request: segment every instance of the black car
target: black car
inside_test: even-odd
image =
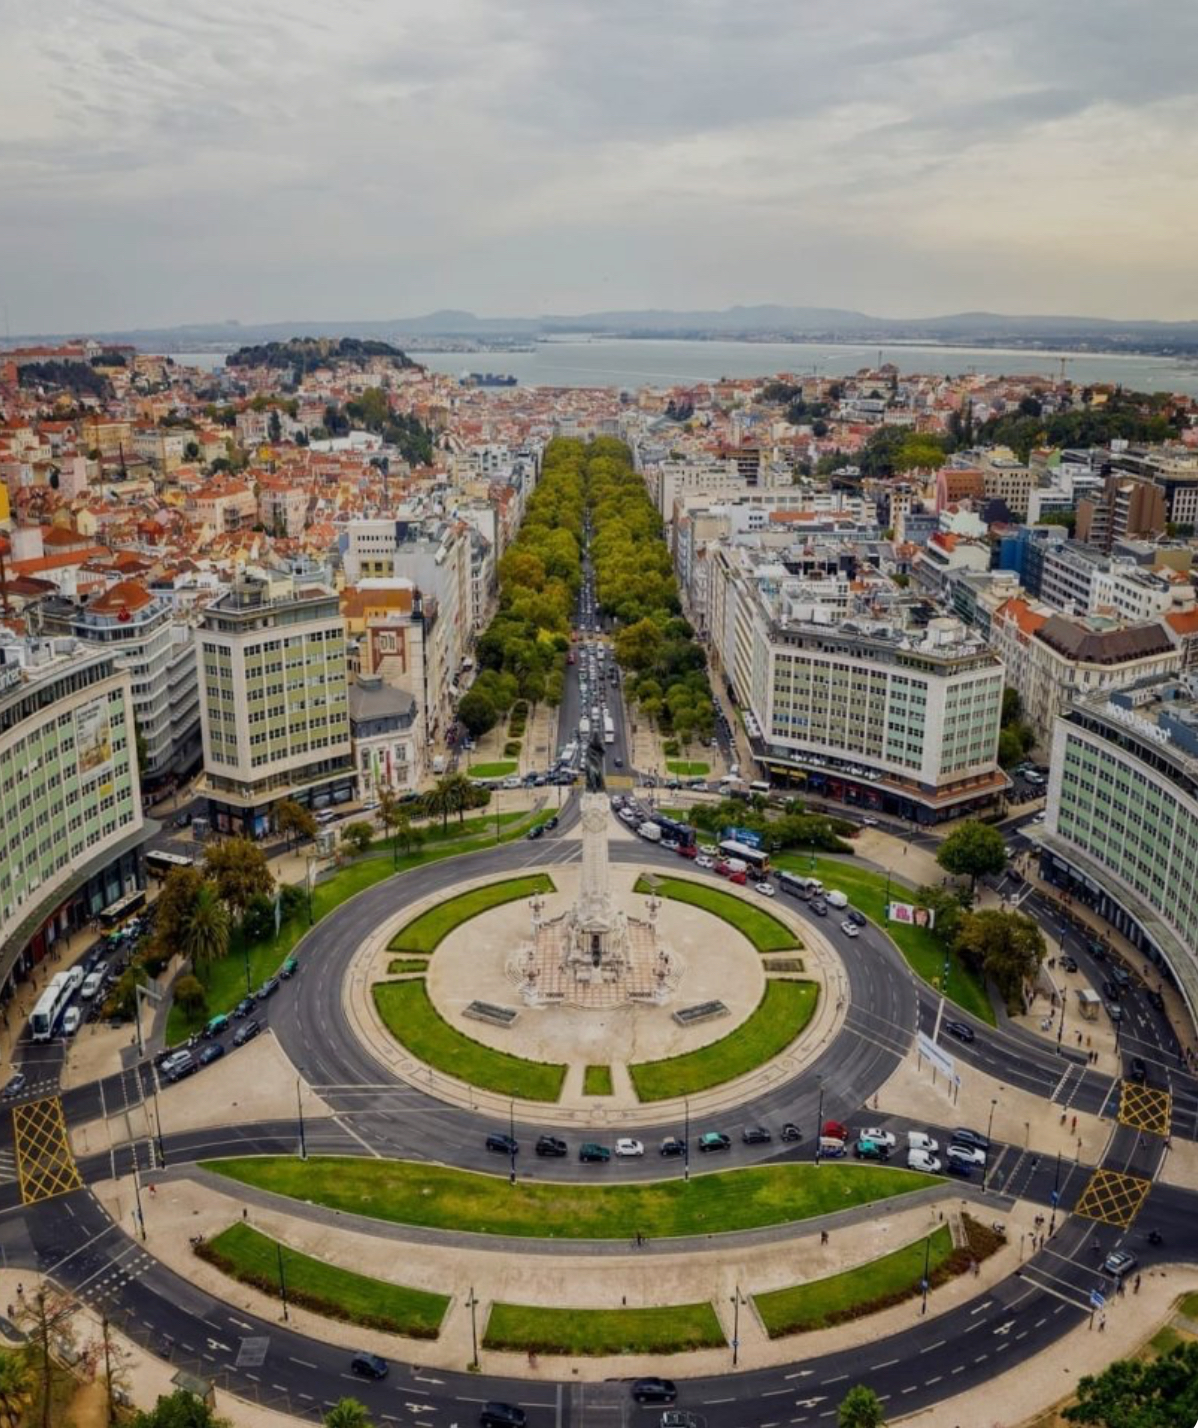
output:
[[[214,1042],[204,1047],[199,1056],[198,1061],[201,1067],[209,1065],[220,1059],[226,1054],[224,1045]]]
[[[855,909],[849,909],[845,915],[848,921],[859,927],[863,927],[867,925],[867,919],[864,914]]]
[[[280,980],[278,976],[273,976],[265,981],[258,989],[255,995],[257,1001],[262,1001],[268,998],[276,992],[280,985]]]
[[[1120,991],[1116,984],[1110,980],[1105,980],[1102,984],[1102,991],[1103,995],[1108,1001],[1119,1002],[1120,998]]]
[[[730,1139],[726,1134],[716,1131],[703,1133],[699,1138],[698,1147],[700,1152],[705,1153],[729,1150],[731,1143]]]
[[[756,1125],[743,1128],[742,1138],[743,1144],[757,1144],[768,1143],[772,1141],[772,1134],[767,1127]]]
[[[351,1360],[351,1370],[357,1375],[374,1380],[379,1380],[386,1377],[388,1372],[388,1363],[376,1353],[362,1351],[354,1354]]]
[[[677,1389],[673,1381],[657,1377],[645,1377],[633,1381],[631,1388],[632,1397],[639,1404],[673,1404],[677,1398]]]
[[[27,1077],[24,1072],[18,1071],[13,1074],[5,1085],[3,1091],[3,1099],[10,1099],[20,1095],[24,1090],[27,1084]]]
[[[565,1157],[568,1153],[568,1146],[564,1139],[551,1135],[541,1135],[537,1140],[535,1146],[535,1153],[542,1157]]]
[[[542,826],[547,833],[554,830],[559,826],[559,819],[557,815],[551,815]]]
[[[518,1154],[519,1149],[518,1142],[511,1135],[504,1133],[490,1133],[486,1138],[486,1149],[491,1152],[508,1155]]]
[[[1076,959],[1070,955],[1065,955],[1060,960],[1063,970],[1069,973],[1076,973],[1079,969],[1079,965]]]
[[[543,826],[538,824],[529,829],[526,835],[527,840],[531,841],[541,838],[544,832]]]
[[[232,1014],[233,1018],[237,1020],[241,1020],[250,1015],[253,1010],[255,1003],[253,997],[245,997],[234,1008]]]
[[[609,1148],[597,1143],[588,1142],[581,1145],[579,1153],[580,1162],[593,1163],[605,1163],[611,1159],[611,1152]]]
[[[166,1078],[169,1083],[174,1084],[195,1073],[199,1068],[199,1063],[188,1054],[185,1060],[181,1058],[166,1070]]]
[[[975,1039],[975,1034],[973,1030],[968,1024],[954,1020],[944,1022],[944,1027],[947,1032],[964,1043],[973,1043]]]
[[[1130,974],[1126,968],[1117,964],[1113,964],[1111,970],[1111,978],[1121,990],[1127,990],[1131,985],[1132,979]]]
[[[1129,1080],[1140,1083],[1146,1082],[1147,1076],[1147,1066],[1143,1058],[1137,1056],[1131,1058],[1127,1075]]]
[[[525,1410],[518,1406],[499,1401],[490,1401],[483,1404],[479,1421],[482,1428],[523,1428],[527,1421]]]
[[[686,1155],[686,1143],[683,1139],[669,1135],[660,1144],[660,1155],[667,1158],[675,1158]]]
[[[991,1147],[991,1143],[988,1137],[976,1131],[966,1127],[957,1127],[951,1134],[950,1143],[967,1147],[988,1153]]]
[[[234,1033],[232,1040],[234,1047],[242,1047],[261,1033],[262,1027],[260,1022],[252,1018],[243,1022]]]
[[[969,1163],[947,1156],[943,1163],[945,1173],[965,1179],[971,1179],[973,1167]]]
[[[1165,1004],[1163,996],[1158,991],[1148,991],[1146,995],[1149,1002],[1156,1010],[1163,1012],[1165,1009]]]

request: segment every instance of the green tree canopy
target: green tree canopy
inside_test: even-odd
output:
[[[840,1405],[838,1413],[838,1428],[884,1428],[885,1420],[880,1399],[873,1390],[863,1385],[856,1385],[848,1391]]]
[[[963,915],[956,941],[956,949],[970,965],[992,979],[1009,1003],[1015,1003],[1024,983],[1034,977],[1046,953],[1045,941],[1037,923],[1022,914],[1005,912],[998,909],[985,909]]]
[[[205,882],[200,889],[188,917],[181,930],[178,948],[197,969],[226,955],[229,948],[229,914],[212,883]]]
[[[945,838],[937,853],[937,861],[948,873],[970,877],[972,891],[979,877],[989,874],[999,874],[1006,868],[1007,855],[1003,836],[998,829],[972,819],[962,824]]]
[[[168,1397],[160,1397],[155,1408],[137,1413],[132,1420],[132,1428],[230,1428],[228,1420],[217,1416],[198,1397],[186,1390],[180,1389]]]
[[[347,1397],[340,1400],[327,1411],[323,1420],[324,1428],[373,1428],[373,1421],[367,1410],[359,1401]]]
[[[219,897],[240,920],[253,898],[258,895],[271,896],[275,882],[263,849],[251,840],[243,837],[232,837],[207,845],[204,855],[205,872],[215,885]]]
[[[1064,1409],[1062,1415],[1069,1422],[1100,1428],[1192,1428],[1198,1421],[1198,1342],[1176,1345],[1170,1352],[1154,1360],[1117,1360],[1100,1375],[1083,1377],[1078,1384],[1077,1401]]]

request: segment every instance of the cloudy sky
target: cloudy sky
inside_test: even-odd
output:
[[[1192,0],[769,0],[176,0],[0,0],[0,297],[12,333],[206,321],[389,318],[451,305],[490,315],[777,302],[850,307],[895,317],[971,309],[1172,318],[1198,317],[1198,83],[1198,5]]]

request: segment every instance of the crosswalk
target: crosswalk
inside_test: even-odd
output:
[[[11,1148],[0,1148],[0,1184],[14,1183],[18,1180],[17,1165],[15,1150]]]

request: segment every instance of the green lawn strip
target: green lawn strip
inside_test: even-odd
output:
[[[543,874],[512,878],[479,887],[440,903],[407,924],[393,937],[389,945],[390,949],[398,952],[431,954],[446,936],[468,920],[494,907],[538,893],[551,893],[556,889],[550,876]]]
[[[939,986],[945,960],[945,945],[929,930],[885,921],[886,879],[884,875],[851,863],[822,857],[816,857],[814,872],[808,855],[783,853],[771,857],[775,867],[819,878],[827,889],[838,889],[848,896],[851,903],[885,931],[893,940],[914,972],[931,985]],[[996,1018],[983,982],[954,952],[948,952],[949,974],[945,997],[987,1024],[994,1025]],[[909,890],[892,883],[892,898],[903,899]]]
[[[1178,1312],[1191,1319],[1198,1320],[1198,1293],[1194,1293],[1185,1297],[1180,1303]]]
[[[529,826],[551,817],[549,809],[535,815],[518,814],[498,839],[493,835],[441,842],[395,859],[389,844],[379,844],[370,854],[347,865],[334,875],[316,884],[313,893],[313,922],[317,922],[354,895],[397,873],[459,855],[483,850],[521,838]],[[240,933],[233,931],[228,956],[207,966],[204,971],[207,1000],[206,1008],[189,1015],[175,1002],[170,1008],[165,1037],[166,1045],[174,1045],[201,1029],[212,1015],[229,1012],[246,993],[246,957]],[[278,936],[249,946],[249,986],[255,988],[272,975],[310,929],[306,911],[282,922]],[[480,821],[493,826],[493,818]]]
[[[763,910],[716,887],[668,877],[657,878],[657,892],[659,896],[698,907],[724,920],[748,937],[759,953],[794,950],[799,946],[797,938],[782,922]],[[650,888],[642,876],[633,888],[636,893],[648,893]]]
[[[450,814],[448,821],[439,816],[429,819],[414,821],[412,826],[420,831],[427,842],[451,841],[469,837],[477,837],[493,832],[497,824],[502,828],[528,818],[528,811],[516,810],[498,813],[478,814],[460,819],[457,814]],[[377,847],[391,849],[391,838],[380,838]]]
[[[567,1068],[563,1065],[534,1061],[493,1049],[460,1032],[441,1017],[430,1000],[424,980],[374,983],[372,990],[377,1009],[389,1031],[413,1056],[438,1070],[486,1090],[535,1101],[552,1102],[559,1099]]]
[[[434,1164],[359,1157],[308,1157],[257,1156],[206,1162],[206,1169],[258,1188],[341,1211],[399,1223],[458,1231],[543,1238],[629,1240],[635,1232],[658,1238],[732,1231],[793,1222],[943,1184],[943,1179],[893,1167],[852,1164],[783,1163],[660,1181],[603,1185],[518,1180],[514,1187],[508,1183],[506,1160],[496,1157],[504,1175],[483,1174]],[[521,1158],[532,1150],[526,1143]]]
[[[565,1355],[668,1354],[722,1346],[727,1342],[712,1304],[704,1303],[605,1310],[558,1308],[497,1303],[491,1309],[484,1336],[484,1346],[488,1349]]]
[[[585,1095],[605,1096],[613,1094],[613,1079],[610,1065],[602,1064],[594,1064],[585,1066],[583,1089]]]
[[[513,759],[473,764],[466,769],[468,776],[480,779],[500,778],[508,776],[516,772],[518,767],[518,761]]]
[[[334,1319],[419,1339],[435,1339],[450,1302],[449,1296],[401,1286],[330,1265],[282,1245],[283,1276],[288,1301]],[[233,1278],[275,1297],[280,1297],[279,1243],[244,1223],[235,1223],[216,1237],[197,1246],[197,1254]]]
[[[630,1064],[628,1069],[634,1088],[643,1103],[693,1094],[741,1076],[779,1055],[801,1032],[813,1016],[818,1000],[818,985],[807,981],[779,979],[768,981],[762,999],[750,1017],[725,1037],[691,1052],[656,1061]]]
[[[967,1244],[954,1248],[949,1226],[941,1226],[930,1236],[930,1247],[923,1238],[885,1256],[836,1275],[753,1297],[755,1305],[770,1338],[819,1329],[866,1316],[920,1294],[927,1255],[930,1289],[968,1271],[972,1263],[990,1256],[1003,1242],[1002,1237],[965,1214],[962,1218]]]
[[[428,961],[426,957],[413,956],[393,959],[388,966],[388,975],[397,975],[409,973],[426,974],[428,969]]]
[[[667,760],[667,769],[669,773],[683,777],[705,777],[710,771],[710,765],[703,761],[687,761]]]

